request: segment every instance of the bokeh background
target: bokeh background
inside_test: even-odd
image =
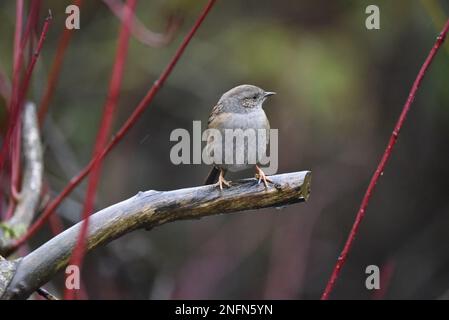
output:
[[[312,192],[309,201],[279,210],[273,209],[171,223],[149,231],[133,232],[88,255],[83,271],[83,286],[90,299],[238,299],[316,299],[320,297],[347,236],[364,192],[408,94],[411,84],[449,14],[449,4],[445,1],[430,0],[370,1],[318,1],[220,0],[214,7],[162,89],[138,123],[105,161],[96,206],[98,210],[147,189],[168,190],[202,184],[209,169],[206,165],[173,165],[170,160],[170,132],[177,128],[191,129],[193,120],[206,121],[211,108],[223,92],[238,84],[250,83],[278,93],[265,107],[272,126],[279,129],[279,172],[313,170]],[[388,166],[378,185],[349,258],[331,297],[337,299],[449,299],[449,47],[447,43],[438,54],[423,82]],[[115,52],[120,22],[101,0],[85,0],[81,13],[81,29],[74,32],[42,133],[45,150],[45,176],[53,197],[90,159],[105,99]],[[205,1],[171,0],[151,0],[138,2],[137,15],[150,30],[163,32],[168,16],[174,14],[184,20],[171,44],[161,48],[153,48],[131,39],[114,131],[121,125],[158,76],[193,23]],[[65,19],[65,8],[71,1],[43,0],[40,27],[47,12],[51,8],[54,19],[35,72],[28,98],[40,102]],[[12,49],[15,19],[15,0],[0,1],[0,68],[9,76],[12,71]],[[85,193],[84,183],[63,204],[57,212],[65,228],[78,221]],[[365,267],[373,264],[381,268],[381,290],[375,292],[365,289]],[[381,30],[367,30],[365,8],[370,4],[379,5],[381,17]],[[52,237],[51,229],[46,227],[28,245],[30,250]],[[46,287],[61,295],[64,279],[62,274]],[[0,109],[5,109],[5,101],[0,98]],[[236,176],[250,176],[251,171]]]

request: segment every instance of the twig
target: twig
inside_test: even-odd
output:
[[[134,111],[104,149],[96,158],[91,160],[81,171],[77,176],[73,177],[69,183],[57,197],[49,204],[44,212],[30,228],[25,236],[18,240],[12,249],[15,250],[23,244],[46,222],[48,218],[65,198],[88,174],[92,169],[95,163],[99,159],[103,159],[122,139],[134,125],[152,101],[155,96],[167,79],[196,32],[217,0],[209,0],[207,4],[192,28],[186,36],[174,55],[160,76],[155,82],[146,95],[137,106]]]
[[[42,288],[38,288],[36,291],[38,294],[48,300],[59,300],[58,298],[46,290],[47,289]]]
[[[398,138],[401,129],[405,121],[407,115],[416,95],[417,91],[426,72],[445,39],[446,36],[449,30],[449,19],[443,29],[437,38],[435,43],[422,66],[412,86],[411,90],[389,140],[388,144],[373,176],[372,177],[362,201],[361,205],[358,211],[353,225],[343,249],[338,258],[330,278],[324,291],[321,297],[322,300],[327,300],[334,287],[335,283],[338,278],[342,268],[345,263],[350,250],[352,246],[359,228],[360,224],[364,218],[367,206],[377,183],[380,177],[383,173],[386,165],[391,155]]]
[[[92,158],[97,158],[105,146],[109,135],[118,101],[123,76],[123,72],[128,50],[130,34],[130,26],[137,2],[136,0],[127,0],[127,10],[123,19],[118,40],[117,51],[112,73],[107,97],[100,126],[96,140]],[[80,270],[83,262],[85,247],[85,239],[89,221],[89,217],[93,209],[96,192],[100,176],[102,163],[102,159],[97,159],[89,176],[87,191],[82,214],[81,215],[83,222],[77,244],[73,251],[70,264],[77,265]],[[66,288],[64,295],[64,300],[71,300],[75,297],[76,291]]]
[[[23,54],[26,45],[29,38],[32,33],[33,27],[35,26],[38,19],[40,6],[41,6],[41,0],[34,0],[30,5],[30,11],[25,29],[25,31],[21,40],[20,46],[21,54]]]
[[[51,99],[54,93],[61,69],[65,53],[68,46],[72,37],[74,30],[72,29],[68,29],[64,27],[64,30],[58,42],[58,46],[56,50],[56,55],[53,61],[49,74],[46,87],[41,101],[38,110],[38,116],[41,127],[46,114],[47,114]],[[75,0],[73,4],[79,7],[82,5],[82,0]]]
[[[146,28],[144,24],[133,14],[133,20],[131,26],[131,32],[134,37],[135,38],[142,43],[151,47],[159,48],[167,45],[173,40],[175,35],[181,24],[181,20],[175,17],[169,17],[165,33],[157,33],[150,30]],[[124,4],[117,0],[102,0],[109,8],[119,19],[123,21],[126,14],[129,9],[128,5]]]
[[[17,121],[20,116],[19,105],[20,79],[23,61],[23,57],[20,44],[22,35],[24,5],[23,0],[16,0],[16,18],[14,38],[13,60],[12,89],[11,98],[9,102],[9,115],[7,132],[4,139],[5,143],[2,144],[0,156],[0,172],[3,172],[3,167],[6,161],[6,159],[10,154],[11,172],[11,180],[10,187],[11,193],[6,218],[9,218],[13,211],[16,203],[13,194],[17,187],[17,182],[19,171],[19,165],[16,160],[20,158],[20,129],[19,127],[20,121]]]
[[[27,68],[24,79],[17,93],[13,93],[11,109],[11,115],[9,121],[9,125],[6,136],[5,141],[13,141],[12,150],[12,172],[11,192],[16,202],[18,197],[17,185],[19,179],[20,157],[21,130],[20,132],[21,124],[20,117],[22,110],[23,101],[27,92],[33,71],[41,50],[49,28],[52,18],[50,10],[49,13],[45,21],[36,50]],[[0,168],[1,170],[5,155],[8,153],[9,143],[5,143],[2,147],[0,159]],[[15,205],[15,202],[11,202],[11,205]],[[13,92],[15,90],[13,85]]]
[[[22,58],[23,56],[21,52],[21,46],[20,46],[22,34],[23,18],[23,13],[24,5],[23,0],[17,0],[16,5],[16,19],[14,39],[13,63],[12,86],[13,93],[11,103],[9,108],[11,112],[12,111],[17,99],[17,94],[19,90],[20,76],[20,72],[22,64]]]
[[[167,223],[180,220],[197,219],[207,216],[270,207],[278,207],[306,201],[310,192],[311,172],[306,171],[269,176],[274,183],[266,189],[254,179],[247,179],[234,182],[231,188],[220,191],[216,186],[210,185],[163,192],[153,191],[140,192],[136,196],[95,213],[90,218],[89,231],[86,239],[88,251],[96,248],[139,228],[149,229]],[[17,265],[17,269],[11,281],[4,292],[0,292],[0,299],[25,299],[38,288],[46,283],[60,270],[66,266],[80,230],[80,222],[47,242],[21,259]]]
[[[375,300],[382,300],[384,299],[391,284],[396,265],[394,260],[390,259],[389,259],[381,266],[380,271],[380,287],[379,289],[374,291],[372,295],[372,299]]]

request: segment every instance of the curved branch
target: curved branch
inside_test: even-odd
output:
[[[26,231],[31,223],[39,205],[39,198],[42,185],[43,167],[43,163],[42,148],[39,134],[36,107],[34,103],[28,102],[25,107],[23,118],[23,153],[24,173],[22,183],[22,188],[19,199],[12,217],[6,221],[0,224],[0,253],[8,253],[9,249],[12,245],[15,239],[20,238]]]
[[[166,46],[173,40],[177,31],[181,25],[182,20],[174,16],[170,16],[167,20],[167,25],[165,33],[160,33],[154,32],[146,28],[144,24],[140,21],[134,13],[132,13],[133,18],[131,26],[131,32],[134,38],[135,38],[142,43],[151,47],[157,48]],[[126,15],[125,10],[130,10],[127,4],[122,3],[118,0],[103,0],[103,1],[117,18],[118,18],[123,22]]]
[[[86,240],[88,251],[92,250],[132,231],[143,228],[148,229],[173,221],[191,219],[199,219],[206,216],[270,207],[280,207],[307,200],[310,192],[311,171],[304,171],[270,176],[274,184],[265,189],[263,184],[257,184],[256,179],[246,179],[233,183],[232,187],[223,191],[212,185],[195,187],[164,192],[153,190],[139,193],[133,197],[97,212],[90,217],[88,234]],[[80,222],[47,242],[23,258],[18,262],[17,269],[5,291],[0,293],[1,299],[26,299],[31,293],[54,277],[56,273],[66,266],[77,239],[82,222]]]

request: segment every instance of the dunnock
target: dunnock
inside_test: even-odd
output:
[[[257,86],[251,85],[242,85],[235,87],[223,94],[214,108],[213,108],[208,120],[208,129],[217,129],[225,138],[225,129],[243,129],[241,130],[252,129],[257,130],[262,129],[268,132],[270,128],[269,122],[262,106],[267,97],[276,94],[273,92],[267,92]],[[234,154],[244,154],[244,161],[241,163],[234,162],[230,164],[223,161],[214,161],[214,166],[206,179],[205,184],[211,184],[216,183],[222,191],[224,185],[230,187],[230,182],[225,180],[224,177],[227,171],[240,171],[251,167],[255,167],[256,173],[256,178],[267,187],[267,182],[271,182],[257,164],[248,161],[248,140],[239,148],[235,145],[231,146]],[[256,143],[257,147],[256,153],[265,155],[268,142],[268,133],[265,143]],[[206,150],[210,153],[216,146],[217,141],[213,137],[209,136],[207,140]],[[221,146],[226,145],[223,142]],[[229,150],[226,146],[224,149]],[[234,143],[234,139],[230,142]],[[224,142],[230,143],[228,140]]]

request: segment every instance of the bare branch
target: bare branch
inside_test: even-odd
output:
[[[23,130],[23,162],[24,166],[23,173],[22,188],[19,199],[12,217],[0,225],[0,253],[7,253],[14,240],[22,236],[26,231],[31,223],[39,205],[39,198],[42,185],[43,167],[42,148],[39,133],[37,117],[35,104],[28,102],[25,107],[22,130]]]
[[[148,229],[173,221],[191,219],[199,219],[206,216],[270,207],[280,207],[307,200],[310,192],[311,171],[303,171],[270,176],[270,179],[275,183],[266,189],[254,179],[247,179],[232,183],[232,187],[221,191],[213,185],[195,187],[170,191],[153,191],[139,192],[136,196],[111,206],[91,215],[86,243],[89,251],[96,248],[137,229],[143,228]],[[31,293],[54,277],[56,273],[67,265],[69,258],[77,239],[82,222],[80,222],[47,242],[20,260],[13,278],[5,291],[0,293],[1,299],[26,299]]]

